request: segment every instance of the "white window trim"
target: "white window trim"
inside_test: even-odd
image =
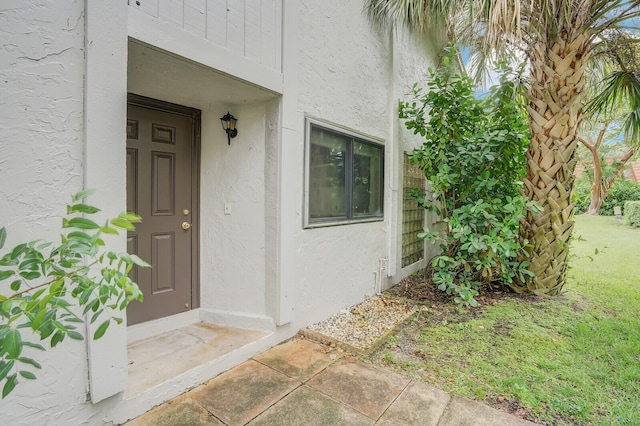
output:
[[[359,132],[349,128],[325,121],[321,119],[309,116],[305,116],[305,126],[304,179],[304,198],[303,221],[305,229],[320,228],[361,223],[380,222],[385,220],[385,199],[384,182],[386,171],[386,148],[384,140],[376,137]],[[381,200],[382,216],[378,217],[372,217],[330,220],[314,222],[310,222],[309,211],[310,163],[310,144],[311,126],[314,124],[320,127],[343,134],[347,136],[367,142],[382,147],[382,165]]]

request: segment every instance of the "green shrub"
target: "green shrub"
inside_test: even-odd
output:
[[[617,206],[623,207],[626,201],[636,201],[640,200],[640,184],[634,181],[626,179],[620,180],[613,183],[606,195],[599,213],[601,215],[614,215],[614,207]]]
[[[635,227],[640,227],[640,201],[627,201],[624,205],[624,213],[626,220],[627,225]]]
[[[626,179],[622,179],[614,182],[607,193],[599,211],[599,215],[614,215],[614,206],[624,206],[626,201],[635,201],[640,200],[640,185],[634,181]],[[591,190],[591,184],[586,178],[576,179],[572,196],[572,200],[575,204],[574,213],[579,214],[586,213],[590,204]]]
[[[491,89],[489,95],[482,99],[475,97],[473,80],[465,74],[457,72],[451,54],[444,55],[443,66],[436,70],[429,70],[428,90],[424,92],[416,84],[413,88],[413,100],[400,104],[400,118],[404,119],[407,128],[424,137],[425,142],[408,156],[421,167],[432,186],[433,197],[413,191],[412,195],[420,205],[438,214],[448,224],[446,233],[431,232],[427,229],[418,236],[440,244],[443,253],[432,260],[433,278],[439,289],[455,296],[455,303],[476,306],[475,298],[481,285],[497,284],[507,286],[516,279],[523,280],[529,262],[517,260],[527,257],[518,235],[519,222],[527,208],[534,208],[526,203],[519,192],[526,165],[525,153],[529,142],[528,124],[519,85],[520,74],[503,65],[500,85]]]
[[[592,185],[590,181],[584,177],[576,180],[571,198],[575,204],[574,211],[575,214],[581,214],[586,213],[590,204],[591,190]]]

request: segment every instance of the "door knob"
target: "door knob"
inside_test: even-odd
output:
[[[182,225],[181,224],[183,230],[188,230],[192,226],[191,224],[187,222],[183,222]]]

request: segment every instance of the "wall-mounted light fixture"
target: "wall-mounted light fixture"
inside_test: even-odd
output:
[[[238,133],[236,126],[237,119],[232,115],[228,112],[224,116],[220,118],[223,129],[227,134],[228,138],[228,143],[230,146],[230,139],[236,137]]]

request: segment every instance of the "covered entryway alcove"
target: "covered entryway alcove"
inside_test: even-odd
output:
[[[150,270],[138,271],[137,277],[149,303],[128,307],[129,324],[127,331],[129,362],[129,383],[124,398],[135,398],[146,393],[193,382],[197,376],[206,378],[215,370],[223,371],[253,355],[257,342],[270,339],[275,330],[273,309],[274,279],[270,278],[268,265],[275,251],[267,248],[276,242],[275,218],[277,185],[277,148],[279,141],[279,95],[173,53],[130,39],[128,47],[127,208],[138,211],[143,217],[143,226],[129,237],[129,251],[137,251],[153,265]],[[229,112],[237,118],[238,135],[229,144],[219,118]]]

